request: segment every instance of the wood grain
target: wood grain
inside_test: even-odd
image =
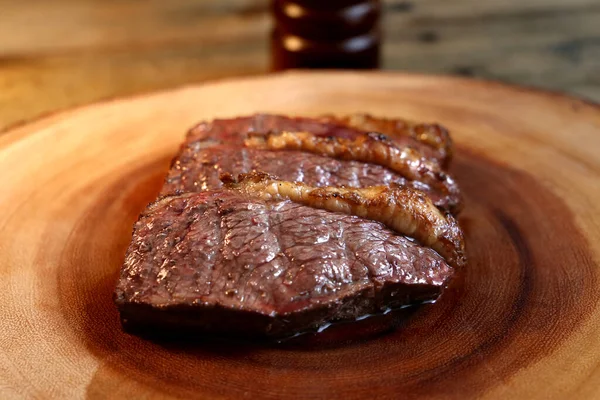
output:
[[[600,197],[600,108],[580,100],[482,81],[380,73],[294,73],[214,83],[92,105],[54,115],[14,129],[0,137],[0,169],[4,172],[0,199],[0,271],[6,287],[1,293],[0,398],[81,398],[389,398],[457,398],[590,399],[600,396],[600,208],[596,199]],[[378,115],[440,122],[451,128],[457,147],[454,171],[465,193],[466,207],[460,221],[466,231],[470,264],[437,304],[327,330],[322,335],[280,344],[230,342],[204,338],[195,343],[147,340],[122,333],[111,295],[135,219],[143,206],[155,196],[185,130],[200,119],[240,115],[261,111],[306,114],[368,112]]]
[[[107,98],[144,92],[211,79],[267,72],[269,64],[268,34],[271,25],[268,13],[268,0],[147,0],[142,2],[135,0],[0,0],[0,130],[10,125],[50,112]],[[600,3],[596,0],[486,0],[384,0],[384,25],[383,68],[387,69],[473,76],[569,92],[600,101]]]

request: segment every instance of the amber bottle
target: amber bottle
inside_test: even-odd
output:
[[[380,33],[379,24],[381,4],[379,0],[272,0],[272,10],[274,17],[274,27],[272,35],[272,55],[273,69],[278,70],[293,68],[329,68],[352,69],[370,69],[379,67],[380,47]]]

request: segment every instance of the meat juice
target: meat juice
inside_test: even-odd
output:
[[[274,25],[271,42],[272,48],[272,64],[274,70],[294,68],[373,69],[379,67],[381,33],[379,25],[381,5],[379,0],[272,0],[272,9],[274,20]]]

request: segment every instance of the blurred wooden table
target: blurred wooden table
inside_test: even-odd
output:
[[[143,92],[211,79],[268,72],[268,36],[270,24],[267,0],[0,0],[0,129],[57,110],[106,98]],[[386,32],[382,66],[387,69],[469,75],[563,91],[600,101],[600,0],[486,0],[384,0],[384,28]]]

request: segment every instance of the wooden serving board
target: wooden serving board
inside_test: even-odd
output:
[[[215,83],[92,105],[48,117],[0,135],[0,270],[4,287],[0,294],[0,398],[8,398],[319,398],[388,398],[587,399],[600,396],[600,107],[576,99],[486,82],[388,73],[295,73]],[[301,114],[368,112],[378,115],[441,122],[451,129],[457,148],[453,170],[466,196],[466,208],[459,218],[466,231],[470,264],[441,300],[393,320],[396,329],[380,331],[362,323],[346,326],[337,333],[312,338],[303,343],[242,343],[201,339],[196,343],[150,341],[122,333],[111,295],[136,216],[158,191],[167,168],[186,130],[198,120],[242,115],[261,111]]]

